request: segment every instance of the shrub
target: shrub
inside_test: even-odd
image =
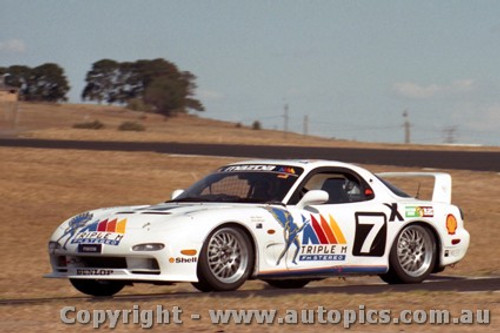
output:
[[[118,128],[118,130],[123,131],[145,131],[145,127],[141,124],[136,122],[132,122],[126,121],[127,122],[123,122]]]
[[[92,129],[96,130],[101,129],[105,127],[103,123],[98,120],[94,120],[96,121],[87,122],[77,123],[73,125],[73,128],[84,129]]]
[[[252,129],[255,130],[261,130],[261,125],[260,121],[254,121],[252,125]]]
[[[136,98],[128,100],[126,108],[127,108],[134,111],[151,112],[151,106],[145,103],[144,102],[141,98]]]

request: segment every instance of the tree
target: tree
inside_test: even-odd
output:
[[[18,88],[22,99],[28,101],[45,101],[50,102],[67,101],[66,95],[70,88],[63,69],[59,65],[52,63],[47,63],[33,68],[22,65],[14,65],[4,69],[5,74],[8,74],[6,78],[6,84]]]
[[[87,74],[85,79],[87,83],[82,93],[82,100],[87,100],[85,99],[97,101],[99,104],[104,101],[111,104],[116,102],[116,82],[120,71],[119,68],[119,63],[113,60],[107,59],[103,59],[93,64],[91,69]]]
[[[188,109],[203,111],[205,107],[194,97],[196,86],[195,82],[196,77],[191,72],[181,72],[175,64],[163,59],[159,58],[151,60],[138,60],[134,62],[127,62],[119,63],[113,60],[105,59],[98,61],[92,65],[92,69],[87,73],[86,80],[87,84],[82,93],[82,98],[102,102],[133,105],[139,100],[148,105],[150,110],[168,116],[178,112],[184,112]]]
[[[144,97],[144,101],[152,106],[156,112],[168,117],[175,113],[182,112],[184,108],[183,101],[185,100],[184,91],[181,87],[182,83],[176,80],[164,76],[155,79],[146,89]]]
[[[29,90],[29,84],[31,72],[31,68],[26,66],[20,65],[14,65],[6,68],[5,74],[9,75],[5,78],[5,83],[10,86],[15,87],[19,89],[19,93],[22,99],[28,94]]]
[[[196,91],[197,86],[195,83],[196,76],[193,74],[187,71],[186,71],[182,73],[182,77],[183,83],[184,81],[186,85],[185,90],[186,88],[186,94],[185,107],[198,111],[205,111],[204,107],[199,100],[192,98],[195,94],[195,89]]]
[[[190,97],[194,95],[194,88],[196,87],[193,82],[194,75],[185,71],[178,78],[173,78],[166,76],[161,76],[153,80],[153,81],[146,89],[144,97],[145,102],[153,106],[156,112],[168,117],[176,113],[183,112],[187,109],[192,109],[198,111],[204,111],[204,106],[197,100]]]
[[[67,99],[66,95],[70,88],[67,80],[64,74],[64,70],[56,64],[52,63],[47,63],[32,69],[30,77],[29,92],[29,100],[55,102],[62,101],[66,101]]]

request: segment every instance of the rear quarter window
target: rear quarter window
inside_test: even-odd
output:
[[[388,181],[378,176],[376,176],[389,190],[398,196],[407,198],[411,198],[413,196],[411,196],[405,192]]]

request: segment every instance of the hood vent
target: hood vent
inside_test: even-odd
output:
[[[169,215],[173,214],[171,212],[157,211],[144,211],[146,212],[141,212],[141,214],[154,215]]]

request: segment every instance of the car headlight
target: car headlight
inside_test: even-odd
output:
[[[61,246],[58,242],[54,241],[50,241],[48,244],[48,247],[49,251],[53,251],[61,248]]]
[[[133,246],[132,249],[134,251],[157,251],[162,249],[166,246],[164,244],[160,243],[147,243],[143,244],[138,244]]]

